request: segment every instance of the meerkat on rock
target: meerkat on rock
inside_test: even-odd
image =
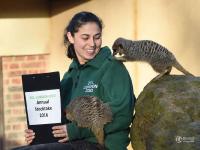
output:
[[[167,49],[161,45],[153,41],[147,40],[142,40],[134,41],[122,38],[117,38],[119,39],[116,39],[112,47],[113,51],[113,57],[117,54],[121,55],[121,57],[115,57],[119,60],[124,61],[144,61],[149,63],[156,72],[161,73],[153,79],[154,81],[167,74],[170,74],[172,67],[174,67],[186,75],[188,75],[193,76],[193,75],[183,68],[172,53]]]

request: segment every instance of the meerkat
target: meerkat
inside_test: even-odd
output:
[[[111,109],[107,103],[103,103],[98,97],[92,96],[81,96],[72,100],[66,108],[66,116],[68,120],[76,122],[78,127],[89,128],[94,134],[99,144],[101,144],[103,147],[104,145],[104,131],[103,129],[105,124],[106,124],[112,121],[112,113]]]
[[[162,77],[163,75],[170,74],[172,67],[174,67],[186,75],[188,75],[193,76],[193,75],[183,68],[172,53],[167,49],[161,45],[153,41],[147,40],[142,40],[134,41],[122,38],[117,38],[119,39],[116,39],[112,47],[113,51],[113,56],[114,56],[119,53],[120,56],[121,54],[121,57],[117,57],[118,60],[125,61],[144,61],[149,63],[156,72],[161,73],[152,80],[156,80]]]

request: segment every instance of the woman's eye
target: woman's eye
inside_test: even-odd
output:
[[[95,36],[94,39],[98,40],[101,39],[101,35],[97,35],[99,36]]]
[[[88,40],[88,37],[84,37],[81,39],[85,40]]]
[[[101,39],[101,36],[97,36],[99,37],[95,37],[96,40]]]

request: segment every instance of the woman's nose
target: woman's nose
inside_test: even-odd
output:
[[[94,38],[91,38],[89,41],[89,46],[93,47],[94,45],[95,47],[95,42]]]

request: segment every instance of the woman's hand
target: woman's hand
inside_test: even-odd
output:
[[[52,132],[54,136],[55,137],[62,138],[57,142],[63,143],[69,140],[67,130],[67,125],[59,125],[57,126],[53,126],[52,129],[53,131]]]
[[[25,129],[25,140],[27,144],[30,144],[33,140],[35,137],[35,132],[32,131],[34,130],[29,129]]]

